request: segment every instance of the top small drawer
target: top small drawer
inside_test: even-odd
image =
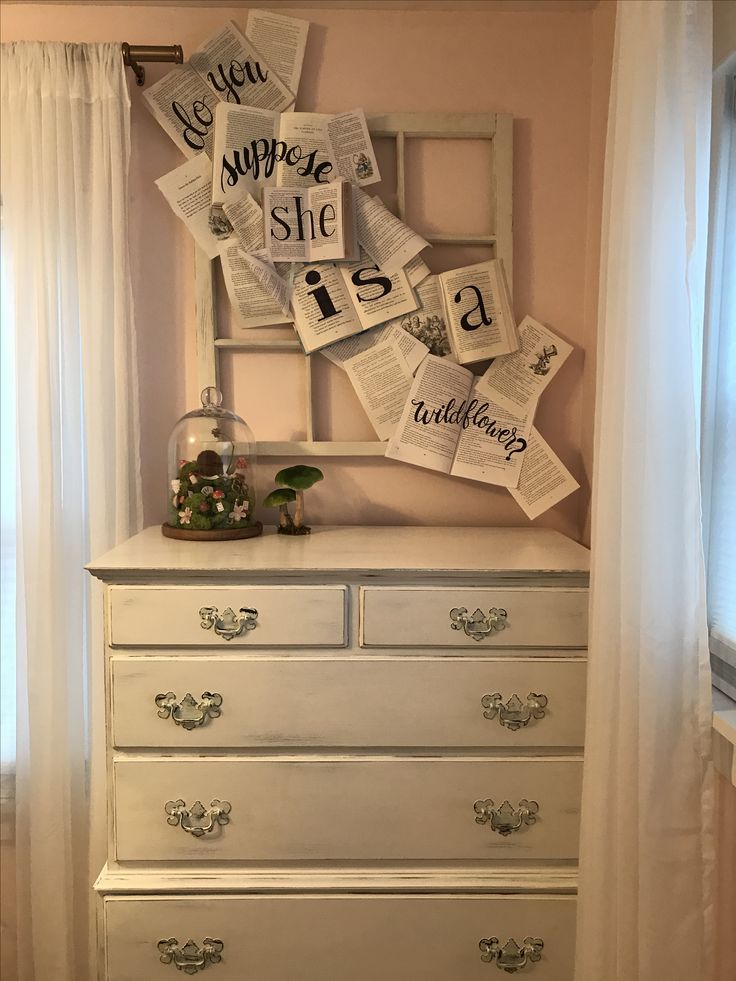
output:
[[[361,589],[361,645],[365,647],[419,647],[472,648],[480,651],[493,648],[537,647],[542,648],[585,648],[587,643],[588,589],[542,588],[473,588],[459,587],[413,588],[368,587]]]
[[[140,587],[112,586],[109,590],[109,639],[112,646],[182,647],[344,647],[346,587],[342,586],[146,586]]]

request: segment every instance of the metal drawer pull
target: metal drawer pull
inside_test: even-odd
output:
[[[488,635],[505,629],[507,625],[507,610],[498,608],[491,608],[487,617],[478,607],[473,614],[469,614],[467,608],[455,608],[450,611],[451,629],[456,630],[462,629],[467,636],[478,642]]]
[[[481,704],[485,710],[483,714],[485,718],[491,720],[497,716],[500,724],[513,731],[517,731],[520,727],[526,727],[532,719],[542,719],[545,715],[545,710],[549,700],[544,694],[528,693],[525,705],[515,692],[504,706],[501,694],[497,692],[492,694],[487,694],[482,697]]]
[[[502,947],[498,938],[493,937],[488,939],[483,939],[478,943],[481,951],[481,961],[488,963],[495,962],[499,969],[511,974],[523,969],[528,963],[536,962],[541,959],[541,952],[544,946],[543,940],[529,937],[525,938],[520,947],[514,939],[509,939]]]
[[[521,800],[515,809],[507,799],[497,808],[492,799],[485,800],[478,800],[474,802],[475,821],[479,824],[486,824],[490,822],[491,829],[502,836],[506,836],[518,830],[524,825],[532,825],[536,823],[536,816],[539,810],[539,805],[536,801]]]
[[[218,718],[221,714],[222,696],[218,693],[203,692],[199,703],[188,691],[179,702],[175,693],[170,691],[166,693],[159,693],[155,698],[155,704],[159,709],[158,716],[163,719],[172,718],[174,723],[188,731],[205,724],[208,718]]]
[[[160,954],[160,961],[165,964],[173,963],[177,969],[191,976],[211,964],[219,963],[222,959],[220,955],[224,945],[220,939],[204,938],[201,949],[191,938],[182,947],[176,938],[162,939],[156,944]]]
[[[198,799],[190,809],[184,801],[179,799],[175,801],[168,801],[164,807],[167,816],[167,823],[173,826],[180,825],[184,831],[198,837],[212,833],[217,827],[228,824],[231,805],[228,801],[212,800],[208,809]]]
[[[233,639],[245,631],[253,630],[257,625],[258,611],[253,608],[242,607],[236,614],[230,606],[220,614],[217,607],[203,607],[198,611],[201,619],[200,626],[207,630],[213,628],[217,635],[228,641]]]

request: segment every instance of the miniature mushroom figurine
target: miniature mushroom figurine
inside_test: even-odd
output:
[[[304,513],[303,502],[303,491],[311,487],[323,478],[322,471],[314,467],[302,465],[296,465],[279,471],[275,477],[275,483],[281,487],[289,488],[296,492],[296,504],[293,525],[293,529],[284,532],[294,534],[309,534],[311,529],[303,524]]]
[[[283,487],[275,490],[268,494],[262,503],[266,507],[279,507],[279,533],[288,534],[294,526],[292,518],[288,510],[288,504],[296,500],[296,492],[290,488]]]

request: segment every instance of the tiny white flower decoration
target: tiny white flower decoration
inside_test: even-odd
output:
[[[181,524],[189,524],[192,514],[191,508],[187,507],[182,511],[178,512]]]
[[[214,487],[209,485],[205,485],[207,486],[202,487],[201,492],[204,496],[208,496],[212,495],[214,491]]]
[[[181,484],[180,479],[171,479],[171,488],[174,494],[178,494],[180,490]]]
[[[236,522],[242,520],[246,516],[248,508],[248,503],[247,501],[242,504],[238,504],[234,505],[233,511],[230,512],[229,516],[230,520]]]

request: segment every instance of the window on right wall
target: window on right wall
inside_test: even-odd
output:
[[[714,80],[713,154],[704,358],[703,369],[702,459],[703,509],[710,647],[714,685],[736,701],[736,57],[734,53],[718,71]]]

